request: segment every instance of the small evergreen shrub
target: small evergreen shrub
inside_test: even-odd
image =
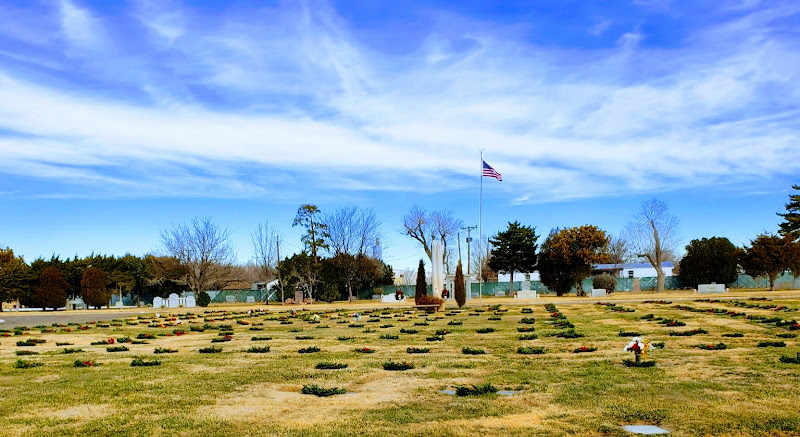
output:
[[[208,307],[211,301],[210,295],[206,292],[204,291],[200,291],[197,295],[196,304],[202,307]]]

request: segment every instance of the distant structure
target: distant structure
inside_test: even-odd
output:
[[[382,261],[382,249],[380,243],[380,239],[376,238],[375,244],[373,247],[373,258],[377,259]]]

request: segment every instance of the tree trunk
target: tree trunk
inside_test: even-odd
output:
[[[510,273],[510,280],[509,295],[512,296],[513,296],[514,289],[513,288],[513,283],[514,271],[513,269]]]
[[[665,275],[660,265],[659,264],[656,268],[657,274],[657,287],[656,292],[660,293],[664,292],[665,286]]]

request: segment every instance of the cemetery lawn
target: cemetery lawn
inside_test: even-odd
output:
[[[294,317],[285,310],[248,314],[239,307],[226,311],[213,307],[154,318],[154,313],[84,325],[26,327],[15,331],[8,316],[0,342],[0,436],[76,435],[331,436],[557,436],[561,435],[624,436],[621,425],[648,424],[670,429],[672,436],[800,436],[800,365],[780,362],[780,357],[797,355],[799,326],[800,293],[782,292],[794,297],[731,301],[694,301],[571,305],[580,298],[548,298],[518,306],[513,299],[495,299],[501,308],[476,312],[475,300],[462,309],[428,315],[405,308],[358,310],[342,305],[339,310],[321,310],[308,305]],[[645,361],[655,360],[654,368],[630,368],[621,362],[634,356],[621,350],[631,337],[620,333],[640,333],[651,343],[665,342],[664,349],[651,350]],[[489,384],[502,392],[463,397],[449,394],[459,387]],[[33,346],[17,346],[17,340],[44,339]],[[15,368],[18,360],[43,364],[37,367]],[[129,349],[110,353],[106,348],[123,343]],[[722,350],[704,350],[700,346],[726,344]],[[219,353],[199,353],[210,346],[222,347]],[[363,314],[360,322],[349,317],[355,310]],[[136,357],[151,365],[130,366]],[[545,310],[543,302],[555,303],[556,311]],[[671,335],[695,330],[707,331],[694,335]],[[786,346],[757,347],[763,341]],[[519,353],[542,347],[544,353]],[[77,368],[75,362],[98,364]],[[24,349],[38,354],[17,356]],[[402,370],[405,361],[414,367]]]

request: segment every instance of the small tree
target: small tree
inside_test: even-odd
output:
[[[513,279],[515,271],[524,272],[530,272],[535,269],[537,261],[536,251],[538,247],[536,243],[538,237],[535,233],[535,228],[520,225],[517,221],[508,223],[508,229],[497,234],[490,242],[493,246],[488,264],[491,269],[503,272],[510,273],[510,284],[509,291],[513,294]]]
[[[106,287],[106,275],[101,269],[94,267],[89,267],[84,272],[80,281],[81,291],[81,297],[88,306],[94,306],[96,309],[110,304],[111,293]]]
[[[766,277],[770,285],[770,290],[774,290],[775,281],[780,274],[784,271],[789,270],[800,262],[797,247],[795,243],[788,239],[784,239],[774,235],[762,234],[752,241],[750,246],[744,248],[740,261],[740,264],[747,274],[754,277]]]
[[[211,300],[210,296],[207,292],[203,291],[199,292],[198,292],[196,301],[197,305],[201,306],[202,307],[206,307],[210,304]]]
[[[427,295],[427,285],[425,275],[424,261],[421,258],[417,272],[417,277],[415,291],[415,300],[419,297]]]
[[[613,276],[606,272],[602,273],[602,274],[594,276],[592,282],[593,288],[598,289],[605,289],[608,294],[612,293],[616,290],[617,281],[616,277]]]
[[[698,284],[714,283],[727,284],[735,282],[738,276],[738,263],[741,250],[731,243],[726,237],[713,237],[709,239],[705,238],[692,240],[686,247],[686,254],[680,262],[679,276],[682,286],[696,288]]]
[[[46,310],[49,307],[55,309],[66,305],[67,295],[69,288],[69,284],[64,278],[59,270],[52,266],[46,268],[41,272],[36,290],[35,300],[39,304]]]
[[[466,302],[466,292],[465,281],[463,273],[462,264],[460,260],[459,260],[456,267],[454,290],[454,296],[457,304],[459,308],[463,306]]]
[[[330,238],[328,231],[328,225],[322,222],[320,217],[321,212],[316,205],[304,204],[298,210],[292,226],[301,226],[306,228],[306,234],[301,237],[301,241],[304,243],[306,251],[310,254],[316,264],[318,260],[318,251],[322,249],[330,249],[326,239]]]
[[[559,296],[569,293],[570,289],[575,285],[578,295],[583,295],[582,280],[591,275],[592,265],[603,259],[603,250],[608,243],[608,239],[605,232],[592,225],[585,225],[580,227],[568,228],[552,232],[543,243],[538,260],[538,265],[542,283],[554,291]]]
[[[30,286],[30,269],[22,257],[15,256],[12,249],[8,248],[4,249],[0,249],[0,311],[2,311],[2,303],[10,301],[21,296]]]
[[[789,196],[790,200],[789,203],[785,204],[786,213],[784,214],[778,213],[778,215],[784,218],[784,222],[779,225],[780,229],[779,233],[784,237],[788,237],[793,240],[800,238],[800,194],[793,194]],[[794,185],[791,187],[795,190],[800,191],[800,185]]]

